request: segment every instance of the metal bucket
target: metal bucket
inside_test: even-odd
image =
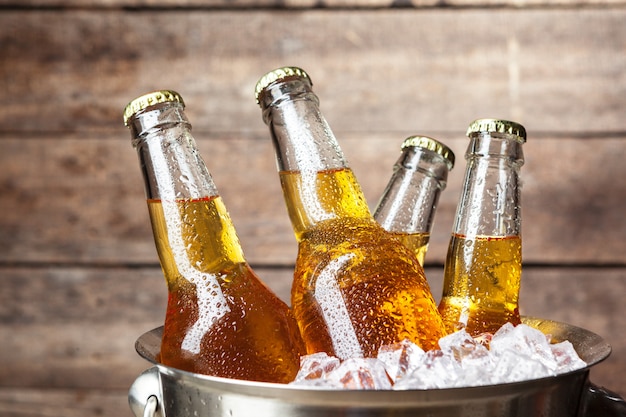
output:
[[[567,324],[547,320],[525,317],[523,322],[551,335],[556,343],[568,339],[574,346],[580,357],[589,365],[585,368],[557,376],[507,384],[462,388],[396,391],[344,390],[314,389],[295,386],[219,378],[186,372],[158,364],[156,358],[160,347],[162,327],[143,334],[137,341],[136,348],[140,355],[156,365],[137,377],[129,392],[129,403],[136,416],[175,417],[341,417],[409,417],[555,417],[584,416],[603,417],[626,416],[626,402],[617,395],[588,381],[589,369],[609,356],[611,348],[601,337],[589,331]]]

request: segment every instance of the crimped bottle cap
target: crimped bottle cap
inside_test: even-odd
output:
[[[123,116],[124,124],[128,127],[128,121],[132,115],[148,107],[159,103],[170,102],[178,102],[185,106],[182,96],[178,93],[172,90],[159,90],[141,96],[131,101],[125,108]]]
[[[408,147],[418,147],[430,150],[440,155],[445,159],[448,164],[450,170],[453,168],[455,160],[455,156],[452,150],[444,144],[430,137],[426,136],[419,136],[411,136],[405,139],[402,144],[401,149],[404,149]]]
[[[255,98],[258,105],[260,102],[259,97],[263,90],[273,83],[277,81],[281,80],[287,77],[295,76],[302,77],[308,79],[312,86],[312,82],[308,74],[302,69],[298,67],[292,66],[285,66],[287,67],[282,67],[269,72],[260,78],[256,85],[255,90]]]
[[[511,134],[518,136],[521,140],[522,144],[526,142],[526,129],[520,124],[512,121],[497,119],[478,119],[470,123],[466,134],[469,136],[471,133],[484,132],[493,132]]]

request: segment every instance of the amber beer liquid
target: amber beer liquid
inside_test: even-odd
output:
[[[443,292],[439,308],[448,332],[452,332],[464,327],[473,337],[485,332],[493,333],[507,322],[515,325],[520,324],[519,299],[522,265],[521,220],[519,170],[524,161],[522,145],[527,139],[524,127],[514,122],[491,119],[480,119],[471,123],[467,133],[471,140],[466,153],[467,165],[462,194],[458,204],[455,221],[445,264]]]
[[[284,67],[267,73],[256,85],[256,100],[261,107],[264,121],[269,127],[275,150],[279,175],[288,212],[298,244],[298,250],[292,287],[292,308],[309,353],[325,352],[342,360],[352,357],[374,357],[381,346],[408,339],[428,350],[436,346],[443,333],[443,324],[422,269],[414,254],[380,226],[371,214],[361,189],[319,107],[319,100],[312,90],[312,82],[304,70],[294,67]]]
[[[170,89],[147,94],[129,103],[124,114],[124,122],[130,129],[142,170],[155,243],[168,288],[168,302],[161,343],[160,361],[165,365],[187,371],[221,377],[280,383],[292,382],[299,368],[300,356],[306,352],[296,321],[288,306],[273,293],[256,275],[246,261],[233,224],[210,174],[197,149],[180,95]]]
[[[377,224],[370,215],[365,203],[348,197],[358,185],[350,168],[319,171],[314,180],[317,190],[319,210],[333,210],[337,216],[317,223],[316,227],[295,229],[299,242],[299,249],[292,290],[292,305],[309,353],[323,351],[341,358],[352,356],[375,357],[380,346],[408,339],[428,350],[437,347],[437,341],[443,335],[441,319],[433,308],[434,302],[422,270],[412,253]],[[279,175],[286,195],[305,195],[305,181],[300,172],[283,172]],[[293,219],[301,217],[311,209],[302,206],[308,202],[300,200],[288,200],[288,209]]]
[[[521,240],[519,236],[497,237],[478,236],[472,239],[456,234],[452,236],[445,267],[446,274],[442,300],[439,307],[447,329],[454,330],[460,327],[459,323],[466,323],[463,327],[471,334],[494,333],[506,322],[517,324],[521,323],[518,303],[521,274]]]
[[[298,350],[282,341],[300,338],[294,322],[290,327],[290,312],[261,282],[247,264],[238,245],[232,245],[233,238],[228,227],[215,231],[215,224],[221,224],[220,213],[225,210],[220,196],[196,200],[180,200],[164,203],[158,200],[149,200],[148,205],[157,248],[168,286],[168,309],[164,326],[160,360],[163,364],[193,372],[249,380],[290,382],[298,371]],[[189,335],[191,327],[201,322],[211,323],[198,340],[186,340],[178,335]],[[182,231],[180,238],[173,242],[168,236],[168,229],[179,227]],[[207,289],[201,290],[191,282],[196,275]],[[281,313],[274,316],[262,314],[267,309]],[[170,206],[168,219],[165,215],[164,204]],[[184,349],[185,342],[190,346],[196,345],[197,349]]]
[[[406,246],[413,251],[421,265],[424,265],[431,231],[440,194],[446,188],[448,172],[454,167],[455,156],[451,149],[441,142],[431,137],[413,135],[405,139],[402,143],[400,156],[393,166],[393,173],[374,211],[374,218],[386,230],[395,236]]]
[[[391,234],[397,238],[401,242],[414,253],[417,259],[421,265],[424,265],[425,257],[428,250],[430,237],[430,233],[411,233],[391,232]]]

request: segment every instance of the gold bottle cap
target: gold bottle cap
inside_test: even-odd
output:
[[[420,147],[434,152],[440,155],[445,159],[448,164],[450,171],[454,166],[455,156],[452,150],[444,144],[430,137],[424,136],[410,136],[404,140],[400,149],[404,149],[408,147]]]
[[[507,120],[493,119],[479,119],[471,122],[466,133],[468,136],[472,133],[481,132],[494,132],[510,134],[518,136],[521,140],[522,144],[526,142],[526,130],[521,124]]]
[[[255,98],[258,105],[260,102],[259,97],[263,90],[273,83],[288,77],[295,76],[302,77],[308,79],[312,86],[312,82],[308,74],[302,69],[298,67],[290,66],[285,66],[287,67],[282,67],[269,72],[260,78],[256,85],[255,90]]]
[[[132,115],[148,107],[159,103],[170,102],[178,102],[185,106],[182,96],[176,92],[171,90],[161,90],[153,92],[141,96],[131,101],[125,108],[123,116],[124,124],[128,127],[128,121]]]

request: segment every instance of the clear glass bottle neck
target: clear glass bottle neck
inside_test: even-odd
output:
[[[453,233],[471,238],[477,236],[519,236],[521,232],[521,184],[519,178],[519,171],[524,162],[522,143],[517,135],[501,134],[476,133],[471,136],[466,155],[467,164],[461,197],[457,210]]]
[[[412,234],[417,233],[429,233],[431,229],[435,211],[441,191],[445,189],[448,173],[448,167],[442,156],[430,150],[417,147],[409,147],[404,149],[400,157],[394,166],[394,172],[380,200],[374,213],[374,218],[387,230],[394,233]]]
[[[343,218],[358,218],[375,223],[361,189],[346,161],[335,137],[319,108],[318,99],[311,89],[311,83],[307,78],[291,77],[266,87],[260,97],[264,120],[269,127],[275,148],[278,168],[280,175],[283,192],[294,231],[299,241],[308,230],[325,221],[333,221]]]
[[[469,144],[465,156],[467,160],[474,158],[490,158],[499,159],[508,164],[517,165],[517,169],[522,166],[524,162],[524,158],[521,139],[518,135],[503,133],[498,133],[478,132],[471,135]]]
[[[217,196],[218,192],[210,174],[198,151],[197,146],[191,132],[191,126],[184,113],[183,106],[177,102],[166,102],[151,107],[144,111],[137,112],[129,121],[129,125],[133,138],[132,144],[137,150],[145,182],[145,187],[147,198],[164,200],[195,199]]]
[[[194,139],[190,132],[191,126],[184,114],[182,105],[176,101],[156,105],[135,114],[129,122],[133,136],[133,145],[137,150],[144,180],[156,242],[162,266],[169,276],[181,275],[192,281],[198,281],[208,272],[214,272],[229,264],[246,262],[234,227],[211,176],[199,153]]]
[[[319,108],[319,100],[312,90],[310,80],[297,77],[290,77],[270,86],[265,89],[260,101],[263,113],[263,119],[270,128],[275,147],[278,167],[280,171],[320,172],[324,170],[346,168],[347,163],[335,137]]]

